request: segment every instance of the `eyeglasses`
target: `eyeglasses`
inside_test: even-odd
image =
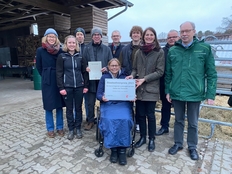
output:
[[[191,31],[195,29],[189,29],[187,30],[181,30],[180,33],[182,34],[186,33],[187,34],[191,32]]]
[[[175,39],[179,37],[177,36],[173,36],[171,37],[166,38],[168,39]]]
[[[120,65],[110,65],[110,67],[118,67]]]

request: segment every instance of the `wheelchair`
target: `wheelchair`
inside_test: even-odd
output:
[[[99,127],[100,120],[101,118],[101,113],[99,105],[98,107],[97,107],[95,112],[96,112],[97,119],[96,124],[96,139],[99,143],[99,147],[93,152],[95,153],[96,157],[102,157],[104,154],[103,146],[104,140],[103,136],[101,134]],[[132,157],[134,155],[135,151],[135,146],[134,148],[135,143],[136,127],[135,120],[134,111],[131,110],[131,114],[133,122],[133,125],[131,131],[131,138],[132,136],[131,141],[132,139],[130,146],[127,150],[127,157]]]

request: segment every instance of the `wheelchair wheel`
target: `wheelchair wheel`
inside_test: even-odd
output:
[[[100,146],[99,148],[95,150],[95,153],[96,157],[102,157],[104,154],[104,152],[102,148]]]
[[[127,155],[128,157],[132,157],[133,156],[135,152],[134,148],[129,148],[128,151]]]

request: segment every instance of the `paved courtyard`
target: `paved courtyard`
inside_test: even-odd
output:
[[[57,136],[52,139],[47,137],[46,133],[44,117],[44,111],[42,107],[41,94],[41,90],[33,90],[33,81],[17,78],[13,79],[7,78],[0,81],[0,160],[0,174],[70,174],[74,173],[83,174],[131,174],[129,173],[138,174],[190,174],[200,173],[205,174],[232,174],[232,142],[218,139],[208,139],[199,138],[198,151],[200,155],[200,160],[196,161],[192,161],[189,157],[187,147],[185,142],[184,149],[173,156],[168,154],[168,150],[173,144],[173,130],[171,129],[169,134],[156,137],[156,148],[154,152],[147,152],[147,145],[143,145],[140,149],[135,149],[135,153],[133,157],[127,159],[128,162],[126,166],[121,166],[117,164],[110,163],[109,158],[110,150],[104,148],[105,155],[99,158],[95,156],[94,151],[99,145],[95,138],[95,129],[88,131],[83,130],[84,136],[82,139],[75,139],[72,141],[67,140],[66,136],[62,137]],[[65,121],[66,135],[67,131],[66,119]],[[135,140],[139,139],[138,133]]]

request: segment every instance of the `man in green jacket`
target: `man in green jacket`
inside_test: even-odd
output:
[[[169,150],[169,154],[173,155],[177,153],[178,151],[183,149],[183,139],[185,119],[185,109],[187,108],[188,131],[187,136],[187,143],[190,156],[191,160],[198,160],[199,158],[197,150],[198,138],[198,126],[199,108],[201,101],[206,100],[208,104],[213,105],[216,93],[217,75],[214,58],[212,54],[210,45],[196,39],[195,34],[195,24],[188,21],[180,25],[180,35],[181,39],[172,47],[169,50],[168,56],[166,64],[165,79],[165,89],[166,97],[169,102],[173,104],[175,113],[174,135],[174,139],[175,143]]]

